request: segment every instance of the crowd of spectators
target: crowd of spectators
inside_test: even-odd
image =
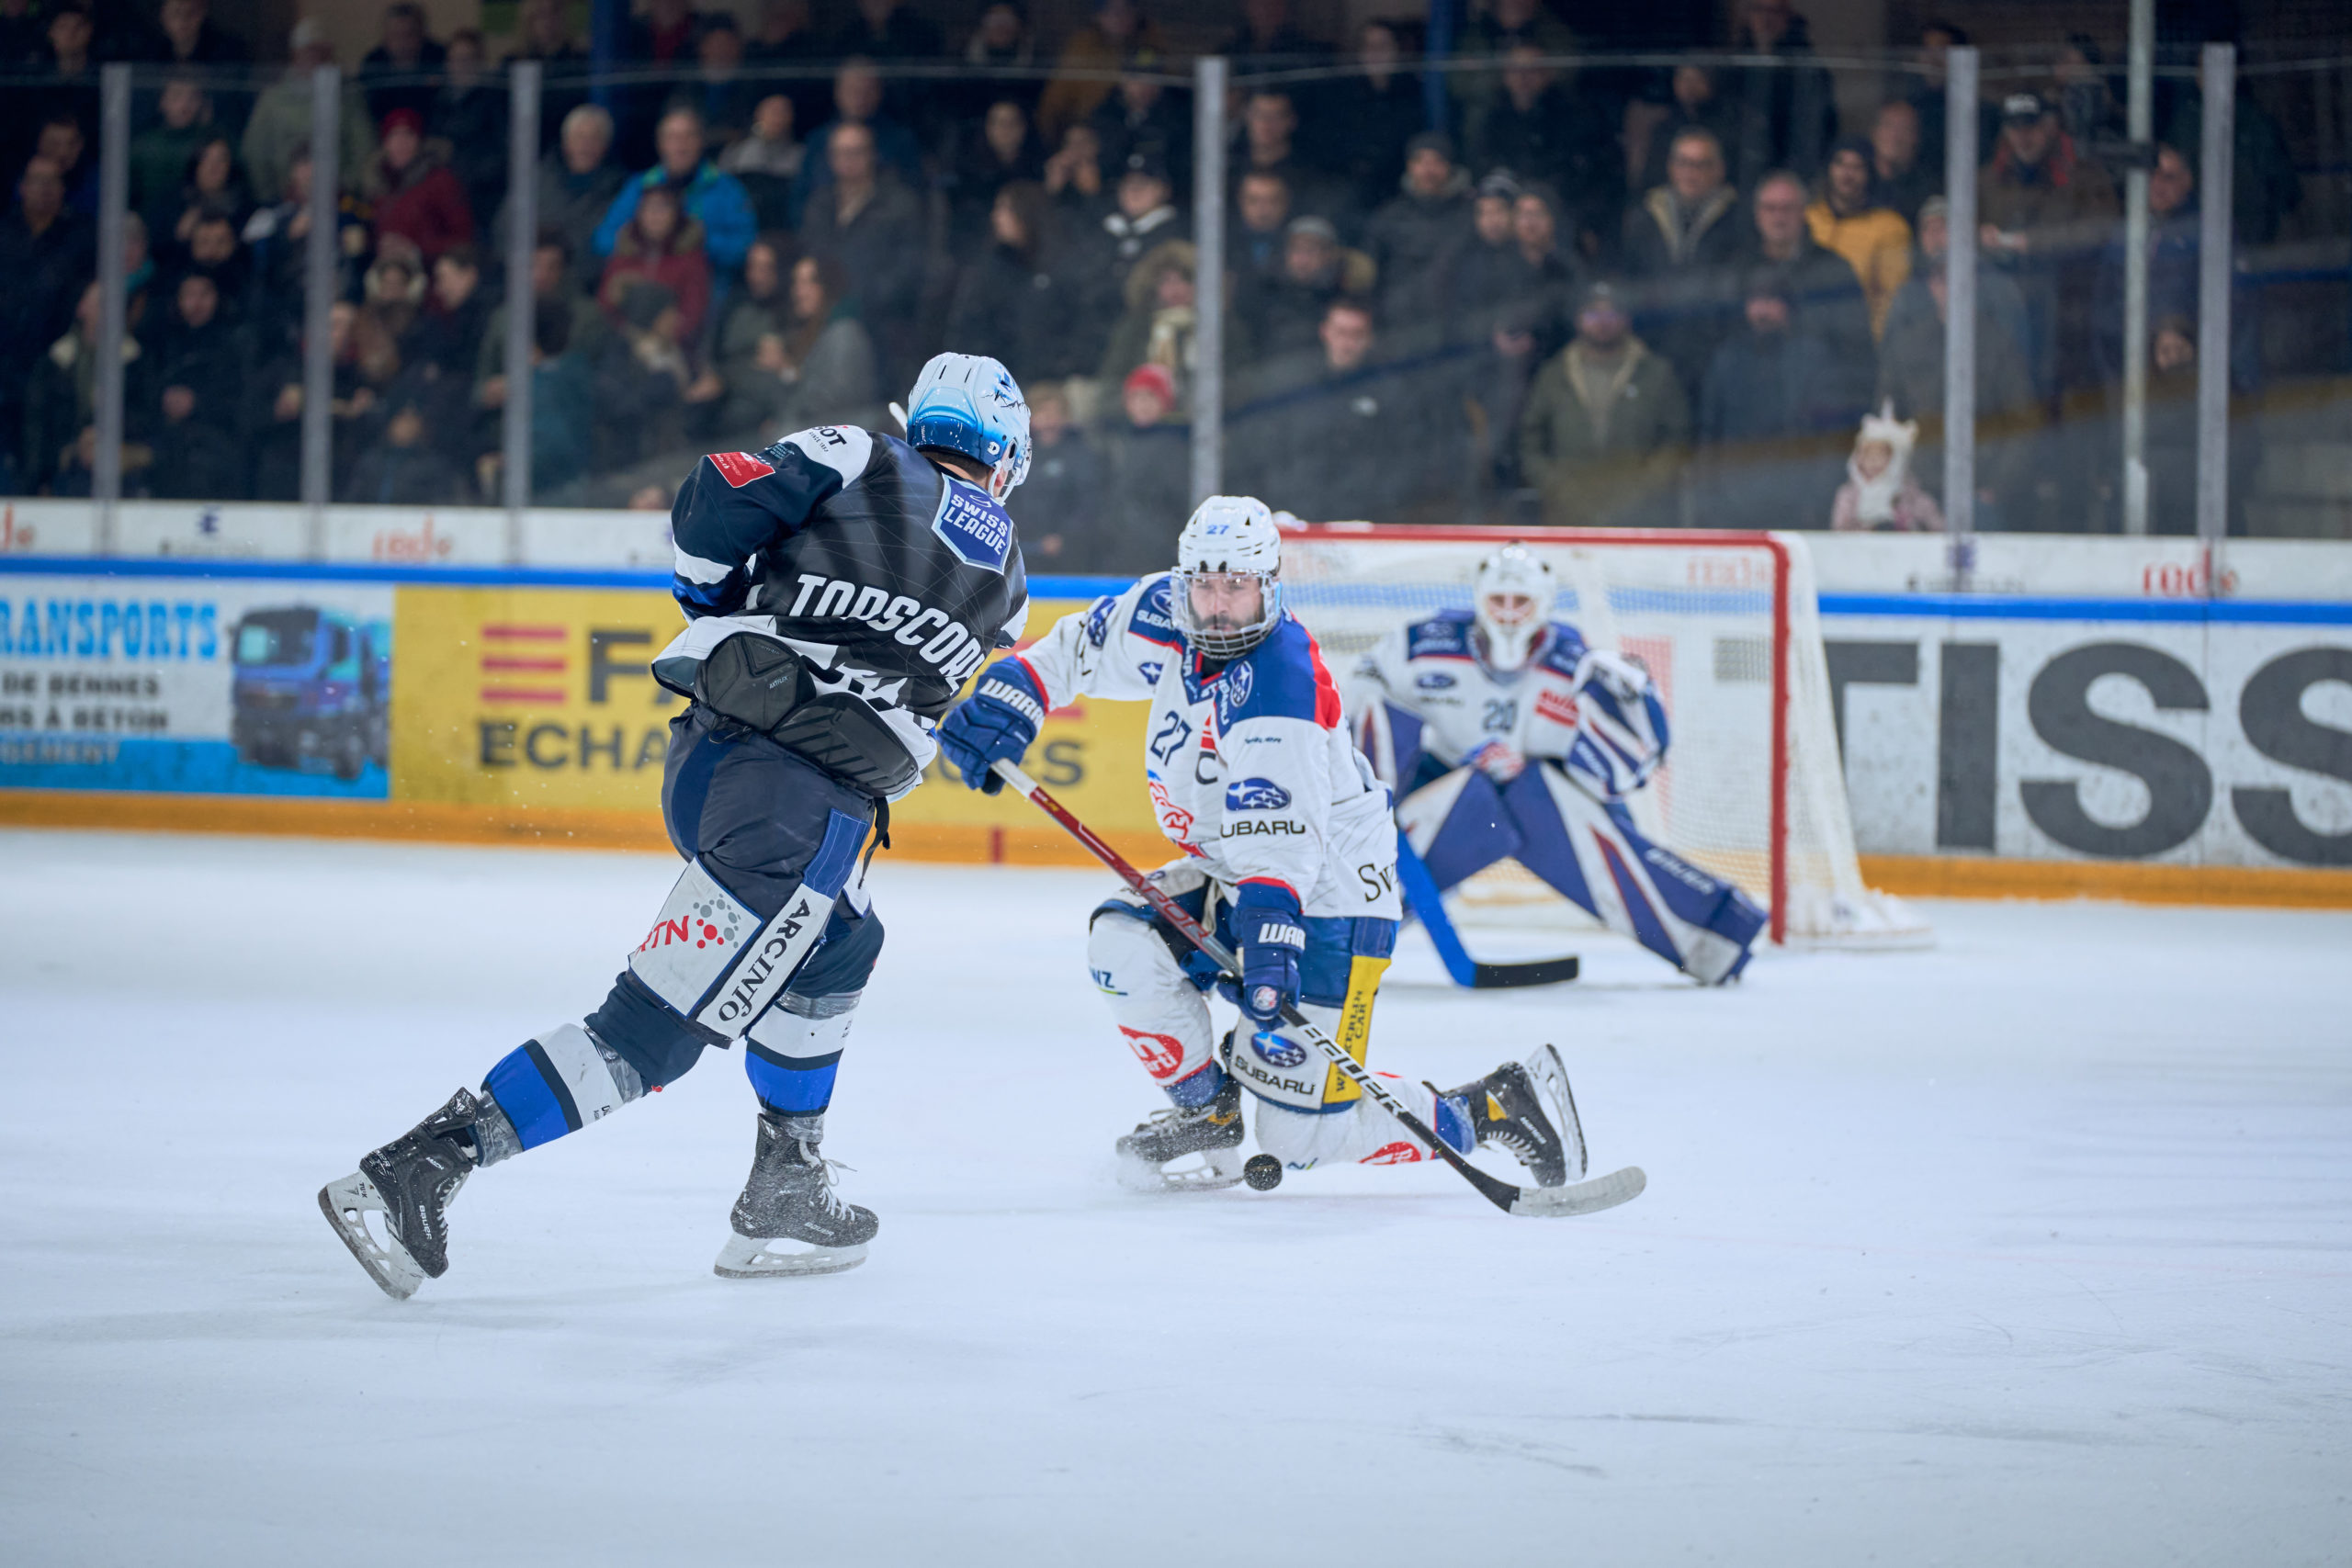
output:
[[[1917,474],[1936,485],[1949,245],[1941,53],[1962,35],[1937,23],[1868,115],[1847,115],[1789,0],[1741,0],[1713,64],[1563,66],[1579,43],[1537,0],[1492,0],[1467,21],[1442,123],[1430,125],[1415,23],[1367,21],[1343,42],[1302,33],[1283,0],[1244,0],[1223,50],[1237,61],[1223,255],[1194,243],[1192,93],[1159,17],[1139,0],[1100,0],[1088,23],[1048,49],[1017,0],[982,3],[956,38],[903,0],[858,0],[842,30],[817,35],[806,0],[767,0],[753,20],[651,0],[626,39],[627,74],[595,81],[560,0],[521,0],[510,49],[547,67],[528,300],[535,494],[546,504],[662,504],[691,454],[826,422],[876,423],[926,355],[944,346],[1003,358],[1031,393],[1037,455],[1014,512],[1050,570],[1130,570],[1157,563],[1185,506],[1201,291],[1223,298],[1228,483],[1304,516],[1451,521],[1500,514],[1580,525],[1822,525],[1865,412],[1917,423]],[[209,501],[299,493],[307,234],[332,221],[340,269],[331,328],[334,493],[347,501],[448,505],[499,496],[508,313],[525,295],[503,266],[513,225],[504,78],[478,30],[432,37],[423,6],[397,0],[345,96],[335,210],[313,211],[308,69],[334,56],[315,22],[292,28],[286,68],[256,67],[200,0],[164,0],[151,25],[89,0],[0,0],[0,153],[15,180],[0,234],[0,490],[86,495],[94,449],[97,63],[143,61],[130,153],[125,492]],[[1978,355],[1980,526],[2080,527],[2093,498],[2046,449],[2052,422],[2113,395],[2122,342],[2117,95],[2095,43],[2074,39],[2045,82],[1992,98],[1980,114]],[[2195,381],[2197,88],[2181,82],[2161,102],[2149,313],[2160,399]],[[2299,192],[2277,125],[2242,99],[2234,214],[2242,244],[2277,238]],[[962,62],[956,77],[898,69]]]

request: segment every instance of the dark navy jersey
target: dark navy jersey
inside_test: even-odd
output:
[[[928,732],[991,649],[1012,646],[1027,618],[1025,573],[1012,519],[984,489],[947,475],[902,440],[850,425],[802,431],[757,452],[706,456],[679,492],[673,512],[676,596],[692,624],[653,663],[662,683],[691,695],[699,661],[728,637],[748,632],[786,642],[802,654],[822,691],[850,693],[882,718],[918,771],[936,750]]]

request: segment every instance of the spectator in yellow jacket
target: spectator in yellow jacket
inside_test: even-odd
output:
[[[1857,138],[1838,141],[1826,166],[1821,196],[1807,208],[1805,214],[1815,243],[1846,259],[1859,277],[1867,301],[1872,335],[1883,335],[1889,305],[1911,273],[1913,246],[1912,228],[1898,212],[1873,200],[1870,144]]]

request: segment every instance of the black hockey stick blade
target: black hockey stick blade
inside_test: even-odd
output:
[[[1553,985],[1576,980],[1580,974],[1580,961],[1577,955],[1569,955],[1557,959],[1515,964],[1473,963],[1470,985],[1473,988],[1515,988]]]
[[[1507,1212],[1521,1217],[1571,1217],[1601,1212],[1633,1201],[1646,1189],[1646,1175],[1639,1167],[1627,1167],[1603,1176],[1557,1188],[1521,1188]]]

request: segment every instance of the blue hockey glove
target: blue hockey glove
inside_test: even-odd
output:
[[[1252,882],[1239,887],[1231,920],[1244,973],[1238,1003],[1248,1016],[1261,1024],[1277,1021],[1284,1007],[1296,1004],[1300,988],[1300,963],[1306,942],[1306,930],[1296,897],[1286,889]]]
[[[1017,761],[1034,741],[1046,710],[1043,697],[1023,664],[1007,658],[986,671],[974,694],[949,714],[937,731],[938,744],[969,787],[994,795],[1004,786],[991,766],[998,760]]]

